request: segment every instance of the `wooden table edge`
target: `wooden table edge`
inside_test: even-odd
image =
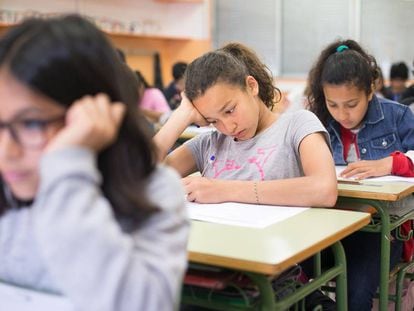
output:
[[[306,259],[320,251],[332,245],[337,241],[338,241],[360,229],[370,223],[371,217],[372,216],[368,212],[365,217],[341,230],[332,236],[322,240],[311,247],[296,255],[278,264],[276,268],[274,264],[260,263],[253,261],[239,259],[235,259],[230,257],[219,256],[189,251],[188,254],[188,260],[191,262],[222,267],[226,268],[269,275],[278,275],[290,267]]]

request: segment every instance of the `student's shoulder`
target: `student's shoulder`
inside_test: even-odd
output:
[[[145,94],[152,97],[157,97],[161,96],[164,97],[164,95],[162,91],[157,88],[153,87],[149,88],[148,88],[145,90]]]
[[[295,111],[283,113],[280,118],[285,120],[289,122],[295,122],[314,121],[319,121],[315,114],[312,112],[308,110],[304,109],[300,109]]]
[[[169,212],[176,211],[183,208],[184,204],[184,191],[182,185],[181,179],[177,172],[171,168],[163,164],[159,164],[155,169],[151,175],[148,181],[146,190],[149,200],[159,207],[164,211]]]
[[[175,84],[176,83],[172,82],[163,90],[163,93],[167,100],[171,99],[175,94],[178,94],[178,92],[175,86]]]
[[[166,88],[164,88],[164,92],[175,92],[176,90],[174,81],[170,82]]]
[[[414,96],[414,84],[410,85],[405,91],[404,90],[403,97],[409,97]]]
[[[409,107],[398,102],[385,98],[379,98],[377,96],[375,100],[377,101],[377,102],[381,107],[385,114],[390,113],[400,112],[403,113],[410,109],[409,108]]]
[[[158,164],[155,168],[153,172],[150,177],[150,185],[157,184],[157,185],[166,184],[176,184],[180,185],[180,177],[178,173],[173,169],[166,165],[162,164]]]

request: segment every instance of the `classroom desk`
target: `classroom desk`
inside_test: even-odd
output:
[[[375,182],[368,180],[360,182],[362,184],[350,184],[338,183],[338,188],[339,202],[344,203],[349,207],[354,202],[366,204],[374,207],[380,218],[380,222],[371,224],[362,230],[372,232],[379,232],[381,235],[381,261],[380,266],[379,305],[380,311],[387,311],[388,301],[389,271],[390,253],[390,232],[398,227],[407,220],[414,218],[414,210],[400,217],[392,217],[390,213],[389,204],[402,199],[414,192],[414,184],[406,182]],[[400,299],[397,299],[396,305],[396,309],[399,309]]]
[[[215,128],[211,126],[198,127],[194,125],[190,125],[190,126],[186,128],[186,129],[180,136],[178,140],[181,143],[185,142],[185,141],[190,139],[198,135],[206,132],[210,132],[215,130]]]
[[[340,240],[350,234],[358,230],[369,223],[371,218],[369,213],[328,209],[310,208],[302,213],[262,229],[243,227],[196,221],[192,221],[192,225],[188,247],[190,262],[228,268],[243,271],[257,284],[261,294],[261,310],[284,310],[330,280],[336,277],[338,310],[347,310],[346,287],[346,264],[345,255]],[[280,301],[276,301],[268,277],[277,275],[296,264],[330,246],[334,249],[335,265],[310,282],[300,288],[293,294],[286,297]],[[193,302],[190,297],[183,297],[183,303]],[[216,305],[216,309],[231,310],[222,306]]]

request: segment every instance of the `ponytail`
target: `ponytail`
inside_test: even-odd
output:
[[[271,109],[276,102],[280,99],[280,91],[273,84],[273,78],[271,73],[267,66],[261,62],[254,51],[239,43],[230,43],[215,51],[207,53],[198,58],[188,65],[185,78],[185,88],[187,97],[192,101],[205,93],[207,89],[219,82],[222,82],[238,86],[244,91],[246,88],[246,77],[250,75],[254,77],[258,83],[259,87],[259,98]]]

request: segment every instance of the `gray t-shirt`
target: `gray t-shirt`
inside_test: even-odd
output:
[[[41,161],[41,186],[34,205],[30,207],[9,210],[0,216],[0,280],[39,290],[63,294],[71,301],[76,310],[100,311],[147,310],[175,310],[179,297],[182,279],[187,263],[187,253],[186,249],[189,225],[186,213],[183,188],[177,173],[164,166],[159,166],[149,178],[146,191],[149,200],[161,209],[134,228],[116,218],[109,203],[100,190],[101,176],[96,166],[96,158],[92,152],[79,148],[68,148],[46,154]]]
[[[300,143],[307,135],[317,132],[323,132],[327,143],[329,146],[329,139],[326,129],[312,112],[305,110],[301,110],[282,114],[271,126],[249,140],[243,141],[236,141],[231,137],[216,131],[199,135],[185,144],[190,150],[195,160],[198,169],[205,177],[230,180],[271,180],[298,177],[304,175],[300,160],[299,149]]]

